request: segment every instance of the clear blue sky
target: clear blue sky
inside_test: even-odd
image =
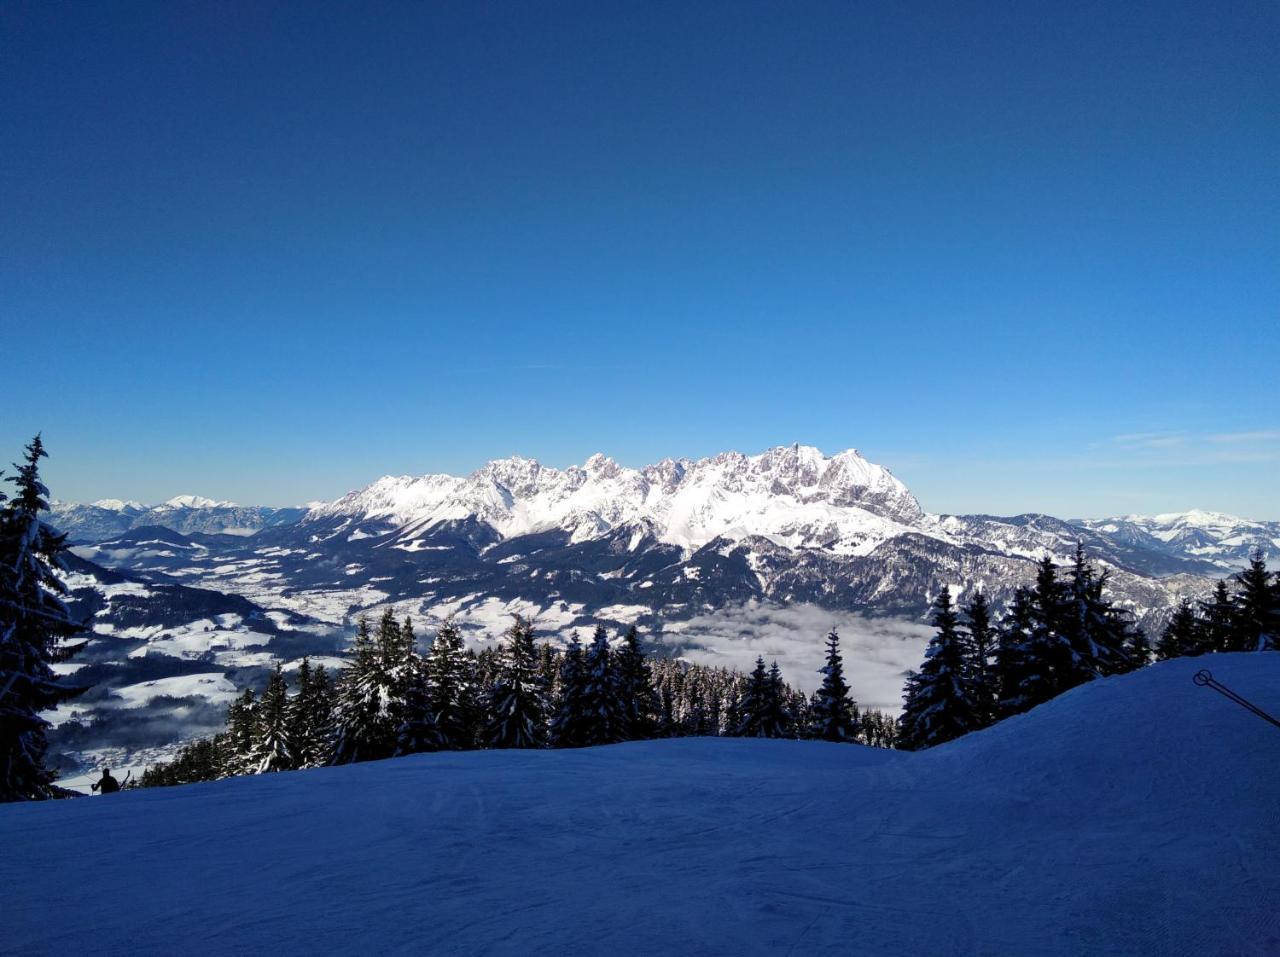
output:
[[[561,466],[601,449],[627,464],[802,441],[831,450],[853,446],[895,470],[931,510],[1097,514],[1204,507],[1280,519],[1280,346],[1280,4],[1274,3],[470,3],[9,3],[0,12],[0,314],[4,362],[0,452],[6,460],[39,428],[54,453],[47,472],[56,497],[164,499],[181,491],[276,505],[334,496],[387,472],[464,471],[516,451]]]

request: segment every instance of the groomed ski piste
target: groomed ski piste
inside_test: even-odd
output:
[[[695,955],[704,954],[1003,955],[1276,955],[1280,942],[1280,731],[1190,679],[1200,667],[1273,714],[1280,709],[1280,654],[1260,653],[1177,660],[1077,688],[1047,705],[951,744],[914,754],[816,742],[728,739],[661,740],[574,751],[440,753],[367,764],[93,798],[0,807],[0,951],[17,954],[344,953]]]

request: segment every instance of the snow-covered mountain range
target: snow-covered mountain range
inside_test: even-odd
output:
[[[945,584],[963,600],[981,588],[998,608],[1046,553],[1066,563],[1079,542],[1108,571],[1111,593],[1149,629],[1158,629],[1180,599],[1205,594],[1260,547],[1273,563],[1280,557],[1280,523],[1248,521],[1206,512],[1074,522],[1037,514],[1008,517],[928,514],[899,479],[853,450],[830,456],[795,444],[752,455],[730,452],[701,460],[666,460],[641,469],[626,468],[599,454],[577,467],[556,470],[519,456],[490,462],[469,476],[386,477],[333,501],[304,510],[244,507],[185,495],[153,508],[125,502],[55,506],[51,522],[70,534],[80,563],[72,580],[78,608],[97,612],[97,635],[83,659],[99,691],[65,719],[63,738],[85,750],[104,747],[125,726],[137,748],[164,744],[162,712],[197,714],[184,694],[154,695],[157,680],[201,692],[261,683],[273,660],[332,654],[358,617],[391,606],[418,619],[426,631],[448,615],[476,640],[499,635],[513,612],[532,616],[544,634],[633,623],[671,652],[720,661],[765,650],[802,679],[820,665],[821,635],[837,621],[850,644],[866,651],[866,663],[855,662],[855,691],[891,708],[896,673],[918,661],[929,603]],[[148,695],[147,724],[124,706]]]
[[[736,542],[759,536],[787,550],[815,549],[837,556],[865,556],[890,539],[915,533],[952,545],[976,544],[1012,555],[1039,558],[1046,550],[1064,557],[1082,540],[1101,557],[1142,572],[1163,573],[1228,570],[1242,566],[1253,549],[1280,551],[1280,522],[1253,522],[1209,512],[1085,521],[1063,521],[1040,515],[1009,517],[928,515],[905,485],[887,470],[850,449],[828,457],[816,448],[793,444],[750,456],[734,451],[699,460],[669,459],[641,469],[625,468],[601,454],[561,471],[518,456],[492,461],[469,476],[389,476],[310,511],[301,519],[304,526],[323,526],[355,537],[394,532],[392,546],[412,551],[444,523],[481,522],[504,540],[552,530],[567,532],[571,544],[616,535],[620,528],[692,552],[718,539]]]
[[[268,526],[297,522],[307,512],[307,508],[275,508],[260,506],[240,506],[232,502],[218,501],[197,495],[184,494],[176,496],[158,505],[145,505],[138,502],[106,499],[84,504],[52,501],[50,524],[69,533],[73,541],[95,541],[141,527],[158,526],[187,534],[221,534],[248,536]]]

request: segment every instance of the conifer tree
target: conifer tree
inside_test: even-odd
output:
[[[656,730],[660,705],[653,684],[651,671],[640,645],[636,628],[633,624],[627,631],[615,656],[615,661],[620,697],[624,706],[625,737],[634,740],[652,737]]]
[[[286,684],[281,663],[278,662],[258,705],[257,734],[251,761],[254,773],[258,774],[290,770],[296,766],[290,734],[290,710]]]
[[[1082,544],[1077,544],[1073,565],[1066,587],[1063,620],[1059,626],[1071,647],[1072,654],[1068,682],[1063,690],[1094,678],[1126,670],[1123,651],[1130,638],[1131,624],[1127,615],[1115,607],[1105,596],[1108,573],[1099,574],[1086,559]]]
[[[394,755],[401,756],[439,750],[442,746],[442,738],[435,720],[425,663],[416,654],[412,654],[399,684],[399,693],[394,710],[397,719],[397,734]]]
[[[587,647],[583,659],[582,711],[584,716],[585,745],[610,744],[625,740],[628,724],[627,715],[620,696],[618,678],[614,671],[610,646],[604,626],[597,626],[591,644]]]
[[[381,620],[377,639],[371,634],[367,619],[360,620],[350,664],[342,676],[335,706],[335,739],[330,763],[339,764],[381,759],[391,756],[395,749],[398,723],[392,713],[394,698],[392,691],[394,680],[400,676],[389,673],[387,666],[389,655],[394,661],[400,646],[399,627],[389,613]]]
[[[226,744],[220,776],[225,777],[252,773],[254,769],[253,761],[258,739],[258,704],[253,688],[247,688],[228,707]]]
[[[1137,670],[1149,664],[1152,657],[1152,646],[1144,629],[1140,627],[1134,627],[1130,633],[1128,642],[1123,649],[1124,659],[1124,670],[1129,671]]]
[[[997,688],[997,709],[999,716],[1004,717],[1027,710],[1030,706],[1023,694],[1022,687],[1031,675],[1032,664],[1026,656],[1035,622],[1035,612],[1030,590],[1020,585],[1014,593],[997,635],[995,658],[995,681]]]
[[[1232,646],[1234,634],[1235,607],[1226,582],[1221,580],[1216,584],[1212,599],[1199,605],[1200,609],[1202,640],[1205,651],[1222,652],[1234,650]]]
[[[324,666],[312,668],[308,659],[304,657],[297,674],[297,691],[290,703],[290,731],[296,765],[300,768],[312,768],[327,764],[332,733],[332,689]]]
[[[767,707],[769,676],[762,656],[758,656],[754,669],[750,675],[747,684],[738,697],[735,709],[739,717],[735,735],[745,737],[764,737],[764,714]]]
[[[980,725],[984,727],[994,722],[998,712],[999,686],[994,659],[996,653],[997,637],[991,620],[989,606],[982,592],[978,591],[964,608],[965,626],[968,640],[966,649],[970,660],[970,679],[974,709]]]
[[[1071,638],[1064,629],[1064,621],[1070,619],[1068,591],[1057,576],[1057,567],[1048,556],[1038,564],[1035,586],[1029,592],[1031,617],[1029,633],[1018,653],[1024,669],[1017,696],[1022,710],[1039,705],[1085,680]]]
[[[1183,600],[1168,622],[1155,647],[1155,653],[1159,660],[1198,655],[1202,652],[1204,637],[1201,625],[1189,600]]]
[[[837,631],[833,627],[826,639],[826,665],[818,671],[823,675],[821,686],[815,693],[811,707],[809,725],[812,734],[820,739],[837,742],[852,742],[856,740],[858,730],[854,716],[854,705],[849,696],[850,689],[843,676],[843,666]]]
[[[771,662],[768,674],[763,710],[760,721],[761,736],[773,738],[791,737],[794,723],[794,713],[791,706],[788,691],[782,679],[781,672],[776,660]]]
[[[918,672],[909,675],[904,694],[904,707],[899,722],[900,746],[910,750],[926,748],[954,739],[979,727],[979,718],[973,702],[964,642],[948,588],[944,586],[934,604],[933,622],[936,632],[927,649],[925,660]]]
[[[575,632],[560,660],[557,684],[558,690],[554,713],[549,724],[550,744],[555,747],[582,747],[587,741],[586,719],[583,695],[585,684],[582,644]]]
[[[55,793],[53,773],[45,767],[49,723],[40,715],[87,690],[61,682],[51,666],[66,660],[84,645],[69,641],[88,629],[73,619],[62,599],[67,590],[54,572],[62,568],[62,555],[66,551],[65,536],[54,533],[40,518],[48,508],[48,491],[39,477],[39,460],[47,455],[39,434],[26,447],[24,461],[16,465],[16,474],[6,479],[16,487],[12,501],[0,494],[0,801],[47,799]]]
[[[441,749],[458,750],[473,747],[476,737],[479,706],[474,671],[474,662],[467,654],[460,630],[449,620],[442,625],[433,642],[427,661],[427,671],[430,681],[430,702]]]
[[[1233,600],[1234,614],[1230,642],[1231,650],[1244,651],[1280,650],[1280,610],[1262,552],[1258,550],[1250,558],[1249,566],[1234,577],[1237,585]]]
[[[507,643],[489,697],[489,711],[484,738],[490,748],[541,748],[546,742],[546,705],[543,681],[538,671],[532,624],[518,615],[507,633]]]

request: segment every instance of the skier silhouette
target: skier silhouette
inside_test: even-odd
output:
[[[118,792],[121,787],[120,783],[110,774],[109,768],[104,768],[102,779],[91,785],[91,790],[95,792],[101,792],[103,795]]]

